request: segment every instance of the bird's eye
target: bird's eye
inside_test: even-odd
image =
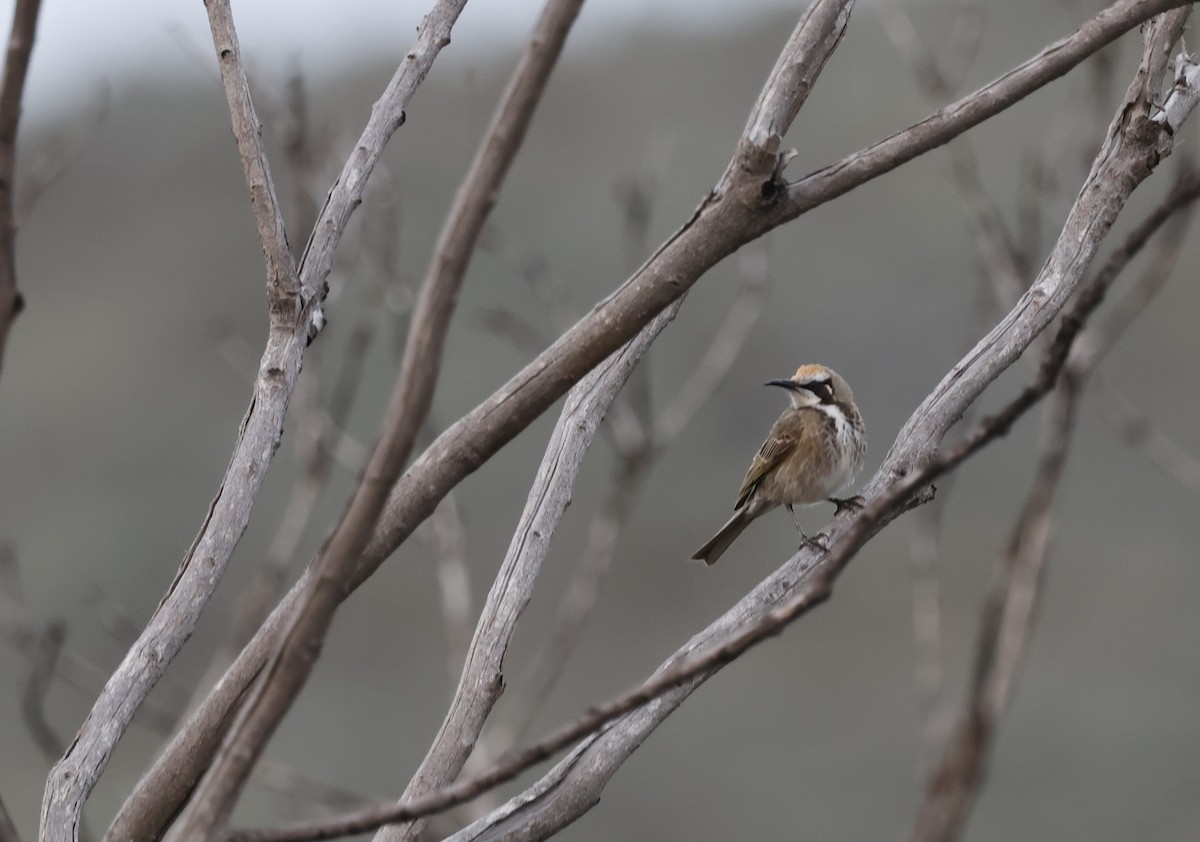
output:
[[[804,388],[811,392],[823,403],[833,403],[832,385],[827,382],[819,381],[806,384]]]

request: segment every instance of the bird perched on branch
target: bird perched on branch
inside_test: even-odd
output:
[[[753,519],[782,504],[791,514],[804,544],[817,543],[806,535],[797,518],[793,506],[829,501],[835,503],[838,514],[846,507],[861,507],[863,498],[838,498],[853,482],[862,467],[867,448],[864,424],[847,382],[833,370],[821,365],[802,365],[792,378],[767,381],[765,385],[778,386],[789,391],[791,403],[774,424],[745,477],[737,498],[734,515],[712,538],[693,554],[692,558],[714,564]]]

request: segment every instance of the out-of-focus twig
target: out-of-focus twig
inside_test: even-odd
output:
[[[899,54],[907,61],[918,84],[930,98],[947,100],[957,92],[977,54],[982,39],[983,15],[978,0],[959,0],[953,11],[953,27],[951,35],[936,53],[923,43],[906,9],[899,3],[880,4],[874,10],[883,26],[886,34]]]
[[[340,787],[328,784],[301,773],[292,767],[269,759],[265,759],[256,768],[252,783],[263,789],[288,800],[298,809],[317,814],[327,814],[348,809],[355,809],[372,801],[358,793],[351,792]]]
[[[30,618],[23,600],[23,588],[15,549],[7,541],[0,541],[0,635],[32,665],[37,662],[44,647],[43,633]],[[55,660],[56,675],[68,685],[80,691],[88,697],[93,697],[104,685],[108,672],[95,664],[79,657],[69,650],[62,650]],[[139,711],[138,721],[157,733],[169,728],[178,716],[179,706],[165,704],[159,699],[150,699]]]
[[[714,333],[712,341],[687,380],[654,420],[652,438],[656,445],[667,444],[674,440],[707,402],[728,373],[763,310],[769,271],[769,256],[761,249],[750,249],[741,253],[738,292],[723,320]]]
[[[66,625],[61,622],[52,622],[40,637],[37,655],[31,665],[30,674],[22,694],[22,714],[35,743],[46,758],[51,763],[58,759],[65,747],[66,742],[47,721],[45,714],[45,701],[54,676],[56,663],[66,638]]]
[[[1092,389],[1096,398],[1095,405],[1097,413],[1113,428],[1123,443],[1137,451],[1168,476],[1192,493],[1200,493],[1200,460],[1155,426],[1146,413],[1137,409],[1133,403],[1112,388],[1105,379],[1098,375],[1092,380]]]
[[[447,668],[452,691],[457,685],[466,659],[472,632],[472,601],[469,569],[466,554],[466,535],[458,507],[456,496],[452,493],[446,496],[429,519],[416,534],[425,539],[436,562],[443,619],[448,643]]]
[[[43,196],[63,177],[108,116],[112,98],[111,86],[102,80],[96,87],[87,111],[69,131],[40,144],[41,148],[32,151],[35,156],[28,163],[16,201],[15,215],[18,226],[26,224]]]
[[[49,624],[38,640],[36,656],[32,661],[30,673],[21,696],[21,707],[23,718],[35,744],[49,763],[53,763],[61,756],[69,742],[50,723],[46,713],[46,700],[56,673],[56,665],[66,640],[66,624],[60,620]],[[90,842],[94,837],[86,821],[82,821],[78,829],[79,842]]]
[[[317,139],[317,130],[311,119],[305,79],[298,67],[293,67],[286,82],[286,113],[281,121],[286,127],[282,133],[286,164],[292,193],[292,230],[299,232],[310,232],[315,225],[320,209],[316,169],[319,161],[325,158],[326,147]],[[300,247],[293,243],[294,256],[298,259]]]
[[[924,769],[927,760],[943,737],[943,658],[940,539],[949,483],[944,481],[939,487],[935,499],[918,510],[914,517],[909,553],[914,645],[914,662],[913,681],[922,735],[919,768]]]
[[[20,842],[20,838],[15,825],[9,814],[2,798],[0,798],[0,842]]]
[[[34,42],[41,4],[41,0],[16,0],[4,66],[3,80],[0,84],[0,371],[3,367],[4,352],[11,326],[23,308],[24,300],[17,288],[15,252],[16,230],[16,215],[14,201],[14,188],[16,169],[16,141],[27,72]]]

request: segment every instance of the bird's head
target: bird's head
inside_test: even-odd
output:
[[[794,408],[813,407],[823,404],[840,404],[846,406],[853,406],[853,396],[849,386],[843,378],[831,369],[819,364],[807,364],[799,367],[791,379],[779,379],[768,381],[765,385],[777,386],[788,390]]]

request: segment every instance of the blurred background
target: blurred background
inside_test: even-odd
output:
[[[32,65],[19,151],[19,187],[41,186],[18,235],[18,279],[28,305],[10,336],[0,388],[0,538],[11,544],[21,571],[23,617],[39,627],[64,622],[67,652],[108,674],[169,585],[218,485],[244,412],[266,325],[262,262],[201,3],[69,4],[47,0]],[[932,153],[784,227],[748,249],[766,258],[765,308],[728,377],[647,477],[578,651],[527,738],[634,684],[791,554],[796,536],[785,512],[762,519],[712,570],[685,560],[726,518],[743,472],[785,397],[760,385],[815,360],[836,368],[852,385],[871,437],[868,472],[878,465],[905,418],[982,331],[975,250],[943,154]],[[967,839],[1200,839],[1200,716],[1200,496],[1159,469],[1100,418],[1095,397],[1085,403],[1062,494],[1054,550],[1032,647]],[[442,427],[473,407],[531,359],[532,349],[494,326],[504,312],[537,326],[579,316],[627,276],[631,257],[622,202],[635,183],[651,197],[650,248],[683,223],[722,171],[756,94],[799,15],[788,3],[625,3],[585,5],[463,288],[433,412]],[[714,677],[654,734],[609,784],[601,804],[561,835],[563,839],[896,838],[907,832],[919,794],[924,746],[914,670],[908,515],[871,543],[847,571],[829,603]],[[327,393],[357,325],[376,329],[346,432],[372,443],[390,390],[409,295],[538,4],[475,0],[420,90],[341,251],[325,330],[305,363]],[[316,675],[269,747],[271,759],[353,794],[394,798],[426,752],[453,689],[431,545],[410,540],[342,610]],[[422,2],[235,3],[241,39],[284,198],[295,195],[281,163],[288,76],[302,74],[315,139],[339,167],[427,8]],[[981,606],[1031,478],[1038,422],[1032,415],[959,472],[945,512],[942,578],[945,687],[952,712],[962,696]],[[1112,114],[1141,52],[1129,36],[1104,53],[1114,84],[1097,95],[1090,74],[1078,70],[973,132],[987,191],[1012,223],[1020,166],[1055,131],[1054,192],[1042,202],[1044,258],[1100,140],[1093,111]],[[787,141],[800,151],[787,173],[794,178],[915,122],[933,109],[869,3],[863,3]],[[1177,274],[1102,365],[1107,381],[1187,453],[1200,454],[1200,291],[1195,282],[1200,240],[1190,234]],[[293,420],[227,576],[191,641],[152,698],[167,711],[179,709],[226,637],[236,599],[266,555],[298,468]],[[474,613],[492,582],[558,408],[459,487]],[[512,683],[538,649],[615,470],[611,443],[600,435],[511,651],[506,674]],[[659,407],[678,391],[739,291],[737,257],[703,277],[644,362],[645,390]],[[19,710],[30,663],[7,641],[0,644],[0,795],[31,840],[48,766]],[[1000,75],[1085,19],[1093,3],[985,2],[982,38],[962,92]],[[90,824],[102,831],[162,740],[150,716],[131,727],[87,808]],[[293,579],[343,507],[355,473],[337,466],[289,571]],[[309,815],[310,801],[255,784],[242,800],[238,821],[258,824]],[[69,740],[96,693],[56,681],[45,702],[48,724]],[[917,32],[934,48],[950,38],[952,3],[912,3]],[[1109,247],[1163,194],[1174,177],[1170,161],[1134,196]],[[398,273],[381,279],[366,218],[390,220]],[[995,408],[1033,373],[1020,363],[984,399]],[[553,304],[522,276],[535,263]],[[811,531],[832,513],[822,506],[801,514]],[[328,186],[335,169],[319,165],[317,183]]]

